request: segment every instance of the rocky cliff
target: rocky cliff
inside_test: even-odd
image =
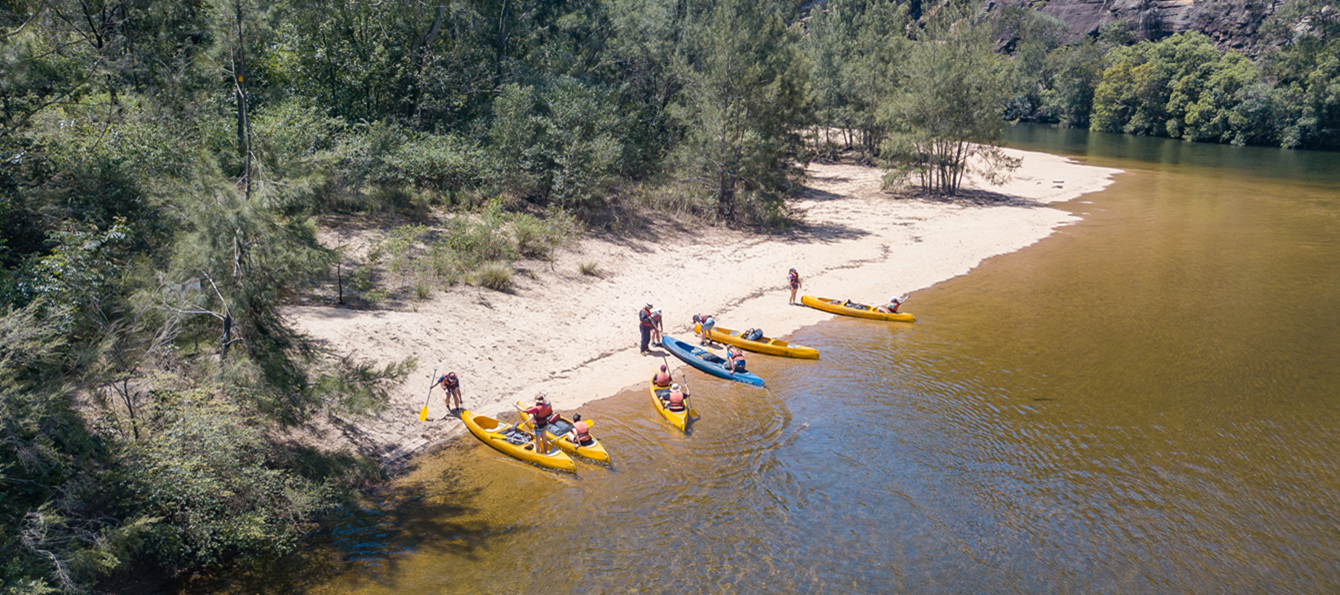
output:
[[[1095,35],[1102,26],[1112,21],[1126,20],[1140,39],[1159,39],[1183,31],[1199,31],[1208,35],[1221,50],[1232,49],[1253,56],[1261,50],[1257,41],[1258,28],[1283,2],[1279,0],[1040,0],[997,0],[996,6],[1017,5],[1031,7],[1061,19],[1069,26],[1072,41],[1084,35]]]

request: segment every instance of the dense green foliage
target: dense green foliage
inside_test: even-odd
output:
[[[913,177],[924,191],[951,195],[957,193],[967,172],[977,170],[994,179],[1017,167],[999,148],[1004,126],[1001,115],[1009,90],[1005,67],[991,48],[992,32],[986,23],[974,20],[961,5],[945,5],[926,18],[915,34],[916,43],[907,56],[904,71],[915,84],[906,85],[889,95],[879,111],[879,121],[885,124],[889,136],[880,154],[892,166],[891,181]]]
[[[368,307],[387,300],[421,299],[458,282],[509,291],[516,259],[547,259],[577,234],[580,221],[606,223],[627,188],[642,206],[664,186],[679,210],[726,223],[777,225],[786,219],[780,200],[794,187],[800,128],[806,123],[805,62],[798,54],[794,6],[751,2],[698,2],[483,0],[438,4],[404,0],[332,3],[242,0],[18,0],[0,8],[0,309],[0,588],[4,592],[76,591],[132,571],[178,572],[274,555],[292,547],[316,516],[369,476],[369,464],[348,453],[321,453],[275,440],[324,416],[354,416],[378,409],[413,361],[381,367],[320,350],[285,323],[279,308],[299,297]],[[396,221],[372,246],[326,247],[316,241],[319,221],[362,217]]]
[[[1133,42],[1121,22],[1108,26],[1099,37],[1065,47],[1053,41],[1063,25],[1035,12],[1008,12],[1002,37],[1013,40],[1012,57],[1016,72],[1016,90],[1007,117],[1090,127],[1094,130],[1180,138],[1192,141],[1330,149],[1340,148],[1340,32],[1336,11],[1320,0],[1295,0],[1284,4],[1263,28],[1265,50],[1256,62],[1235,51],[1220,52],[1205,35],[1189,31],[1160,40]]]
[[[355,0],[333,4],[298,0],[13,0],[0,7],[0,362],[0,591],[80,590],[133,569],[172,573],[284,552],[314,518],[369,473],[357,456],[316,452],[276,442],[275,436],[327,415],[353,416],[377,409],[411,362],[382,367],[321,351],[287,325],[279,309],[299,297],[364,306],[422,298],[459,282],[509,291],[517,259],[549,259],[585,225],[618,225],[629,208],[661,208],[721,224],[779,227],[791,220],[784,203],[806,161],[850,150],[931,191],[952,193],[974,163],[990,175],[1010,169],[996,150],[1003,117],[1218,142],[1333,148],[1340,140],[1340,46],[1336,14],[1324,0],[1291,0],[1267,27],[1277,43],[1256,64],[1193,33],[1137,44],[1119,24],[1079,44],[1063,45],[1061,23],[1026,9],[989,13],[962,3],[831,0],[802,15],[796,2],[732,0]],[[380,241],[356,248],[318,244],[318,221],[385,221]]]

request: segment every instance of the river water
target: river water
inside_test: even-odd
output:
[[[1175,593],[1340,592],[1340,414],[1340,155],[1190,144],[1174,141],[1021,126],[1012,132],[1011,146],[1076,156],[1085,162],[1127,170],[1107,190],[1061,205],[1084,220],[1021,252],[991,259],[971,273],[917,293],[906,308],[919,317],[915,325],[840,318],[799,331],[790,340],[821,349],[821,361],[750,358],[770,391],[690,375],[701,417],[684,436],[660,420],[641,390],[583,407],[617,462],[612,470],[580,464],[578,478],[548,473],[505,458],[470,438],[420,461],[413,473],[364,507],[333,519],[304,552],[269,572],[248,574],[211,590],[254,593],[520,593],[541,589],[546,593],[755,593],[992,592]]]

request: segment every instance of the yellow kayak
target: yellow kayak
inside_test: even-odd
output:
[[[575,464],[569,456],[560,450],[554,449],[547,454],[535,453],[532,434],[518,429],[513,424],[506,424],[490,417],[473,415],[469,410],[462,410],[460,417],[472,434],[496,450],[523,461],[554,469],[575,472]]]
[[[687,404],[684,411],[675,412],[668,409],[662,400],[662,396],[667,398],[672,390],[667,387],[657,387],[654,382],[649,381],[649,389],[654,405],[660,414],[668,420],[672,425],[681,430],[686,430],[689,414]]]
[[[877,312],[876,307],[859,304],[848,306],[841,300],[835,300],[804,295],[800,300],[803,304],[817,309],[837,314],[877,320],[911,322],[916,319],[911,313],[889,313]]]
[[[794,345],[781,340],[763,337],[757,340],[743,339],[742,332],[715,326],[711,332],[711,339],[733,345],[749,351],[779,356],[808,359],[819,359],[819,353],[816,349],[800,345]],[[701,334],[701,324],[695,324],[695,333]]]
[[[592,436],[594,443],[588,446],[579,446],[567,437],[574,425],[572,421],[565,417],[560,416],[558,421],[547,426],[546,433],[551,443],[565,452],[583,457],[594,461],[606,463],[610,462],[608,453],[600,442]],[[529,420],[529,416],[522,412],[525,408],[521,402],[517,401],[518,414],[522,420],[521,427],[527,431],[533,431],[533,426]],[[594,420],[585,419],[588,428],[593,428],[595,424]]]

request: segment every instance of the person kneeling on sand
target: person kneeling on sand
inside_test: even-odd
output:
[[[534,428],[534,452],[541,454],[548,454],[549,450],[547,435],[547,426],[559,417],[554,412],[552,406],[547,397],[547,393],[541,392],[535,398],[536,405],[523,411],[529,416]]]
[[[668,374],[666,365],[662,365],[659,372],[654,375],[652,381],[658,387],[666,387],[671,385],[671,376]]]
[[[727,371],[738,372],[746,372],[746,366],[745,357],[742,350],[733,345],[727,348],[727,360],[724,362],[724,366]]]
[[[899,297],[891,298],[888,304],[878,307],[876,311],[883,313],[897,313],[898,307],[910,297],[910,293]]]
[[[667,399],[666,406],[667,410],[674,412],[681,412],[685,410],[684,399],[689,395],[686,389],[681,389],[680,385],[676,383],[671,386],[671,391]]]

